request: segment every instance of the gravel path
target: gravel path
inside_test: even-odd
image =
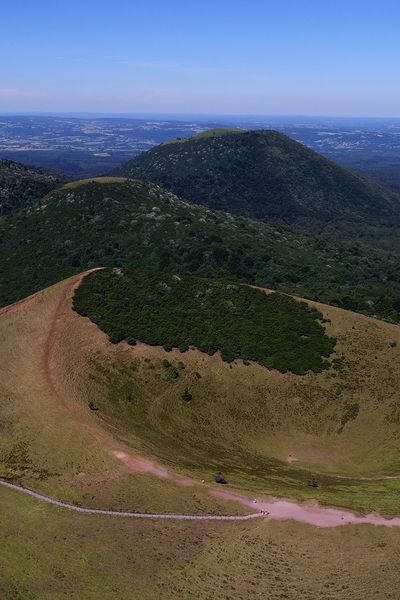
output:
[[[223,516],[213,515],[194,515],[166,513],[148,513],[132,512],[116,511],[81,507],[61,501],[39,493],[19,485],[0,479],[0,485],[30,496],[37,500],[79,513],[104,515],[108,516],[142,518],[146,519],[179,520],[188,520],[192,521],[196,520],[211,521],[244,521],[265,516],[260,512],[253,513],[246,515],[227,515]]]
[[[367,524],[376,526],[395,527],[400,527],[400,518],[388,519],[375,514],[360,516],[335,508],[322,507],[316,504],[299,503],[289,500],[272,499],[271,501],[257,501],[257,511],[246,515],[198,515],[167,513],[147,513],[107,510],[103,509],[85,508],[61,501],[8,481],[0,479],[0,485],[32,497],[37,500],[78,513],[103,515],[116,517],[168,520],[205,521],[245,521],[267,517],[273,520],[292,520],[304,523],[320,528],[326,528],[353,525]],[[255,501],[250,499],[226,492],[213,490],[212,495],[225,499],[239,502],[246,506],[252,507]]]

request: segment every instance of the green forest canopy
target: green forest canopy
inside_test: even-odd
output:
[[[126,339],[132,345],[138,340],[151,345],[161,345],[167,350],[177,347],[183,352],[192,346],[211,355],[220,350],[222,359],[229,362],[236,359],[253,360],[268,368],[274,368],[282,372],[290,371],[297,374],[304,374],[310,370],[318,372],[330,365],[327,359],[333,350],[336,340],[327,336],[319,320],[323,317],[318,311],[288,296],[277,293],[266,294],[261,290],[223,280],[203,279],[190,276],[181,277],[170,274],[125,268],[121,269],[105,269],[87,275],[74,295],[74,308],[80,315],[88,317],[102,329],[114,344]]]

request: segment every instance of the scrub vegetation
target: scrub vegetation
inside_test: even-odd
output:
[[[6,159],[0,159],[0,218],[28,207],[38,200],[44,197],[47,193],[60,186],[65,177],[49,170],[28,166]]]
[[[310,370],[318,372],[330,365],[327,359],[333,350],[335,341],[327,336],[318,320],[322,318],[322,314],[305,304],[278,293],[267,294],[258,289],[222,281],[128,269],[99,270],[87,275],[74,296],[74,308],[83,316],[88,316],[107,334],[113,343],[125,340],[134,345],[137,340],[152,345],[159,345],[168,351],[175,347],[184,352],[192,346],[210,355],[220,350],[222,359],[228,362],[239,359],[256,361],[263,366],[285,372],[290,371],[297,374],[304,374]]]
[[[256,219],[263,219],[287,224],[304,233],[323,233],[334,238],[358,238],[380,246],[386,237],[393,238],[393,228],[400,226],[400,195],[367,180],[325,158],[303,145],[276,131],[267,130],[249,131],[228,129],[213,129],[174,144],[162,144],[137,156],[115,171],[118,175],[151,181],[194,203]]]
[[[374,249],[358,242],[341,242],[320,237],[296,234],[283,227],[255,221],[189,204],[155,185],[136,181],[112,182],[107,179],[80,183],[55,191],[39,202],[0,223],[0,305],[6,305],[73,274],[94,267],[121,267],[128,266],[152,269],[179,275],[190,274],[202,277],[227,278],[289,293],[397,322],[400,318],[400,270],[398,253]]]

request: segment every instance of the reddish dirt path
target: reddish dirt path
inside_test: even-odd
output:
[[[85,420],[77,409],[70,404],[60,391],[53,367],[53,354],[57,343],[58,325],[66,314],[71,310],[69,303],[69,299],[74,290],[79,286],[83,278],[90,273],[100,269],[91,269],[79,275],[65,285],[62,291],[52,319],[48,335],[45,342],[43,360],[45,377],[49,388],[53,396],[74,421],[88,434],[100,442],[102,446],[106,448],[108,453],[124,464],[129,472],[149,473],[162,478],[174,480],[181,485],[188,485],[185,483],[180,483],[182,480],[175,478],[166,470],[156,465],[149,460],[130,454],[123,448],[119,447],[113,438],[99,427],[90,424]]]
[[[255,504],[253,500],[222,491],[211,491],[211,495],[226,500],[235,501],[252,508],[257,507],[257,511],[246,515],[198,515],[167,513],[148,513],[116,511],[101,509],[85,508],[61,501],[16,484],[0,479],[0,485],[30,496],[40,501],[79,513],[135,518],[139,518],[163,520],[185,520],[224,521],[245,521],[257,518],[268,518],[274,520],[292,520],[321,528],[332,528],[346,525],[365,524],[389,527],[400,527],[400,518],[387,519],[378,515],[372,514],[364,516],[357,516],[352,513],[334,508],[325,508],[313,503],[305,503],[301,504],[293,501],[273,499],[269,501],[260,501]]]
[[[12,313],[16,312],[25,307],[34,303],[43,297],[43,292],[41,291],[33,295],[7,306],[0,309],[0,315]]]
[[[54,397],[63,408],[85,431],[98,440],[104,442],[109,438],[97,428],[90,425],[82,419],[77,410],[68,403],[60,392],[57,384],[57,380],[53,373],[53,368],[52,361],[54,348],[56,343],[57,327],[63,316],[67,311],[69,307],[67,301],[68,297],[79,285],[82,280],[86,275],[95,270],[95,268],[80,275],[65,285],[62,291],[52,319],[48,335],[45,341],[43,359],[44,371],[47,384]]]
[[[273,520],[292,520],[304,523],[321,528],[329,528],[347,525],[362,524],[367,524],[377,526],[396,527],[400,527],[400,517],[388,519],[376,514],[370,514],[363,516],[359,516],[346,510],[330,507],[324,507],[315,502],[301,503],[287,499],[281,499],[273,498],[269,501],[259,500],[255,501],[248,498],[229,493],[224,491],[215,490],[210,493],[215,496],[227,500],[236,501],[247,507],[257,508],[260,511]]]
[[[134,512],[116,511],[100,509],[85,508],[64,502],[36,492],[28,488],[0,479],[0,485],[16,491],[21,492],[43,502],[76,512],[80,513],[122,517],[169,520],[182,520],[227,521],[245,521],[265,516],[260,512],[256,512],[246,515],[196,515],[168,513],[144,513]]]

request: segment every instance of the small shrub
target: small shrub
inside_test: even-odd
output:
[[[343,371],[344,367],[344,356],[339,356],[341,357],[337,357],[332,360],[332,367],[336,370],[340,372]]]
[[[179,378],[179,372],[177,368],[175,366],[171,365],[166,371],[166,378],[170,380],[174,380]]]
[[[215,482],[219,484],[227,484],[227,481],[223,475],[220,471],[217,471],[214,478]]]
[[[359,413],[360,408],[358,403],[355,403],[349,406],[348,406],[346,411],[343,415],[341,419],[341,425],[338,430],[338,433],[342,433],[343,430],[345,425],[350,421],[356,419]]]
[[[188,388],[185,388],[185,390],[183,394],[182,395],[182,399],[186,402],[188,402],[192,400],[192,395],[189,391]]]

